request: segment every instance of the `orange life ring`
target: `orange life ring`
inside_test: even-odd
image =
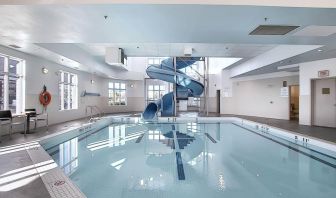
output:
[[[51,98],[52,98],[50,93],[48,91],[43,91],[40,95],[39,97],[40,103],[44,106],[50,105],[48,104],[51,102]]]

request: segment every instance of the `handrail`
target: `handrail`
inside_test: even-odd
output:
[[[94,105],[87,105],[85,111],[87,117],[88,117],[90,122],[96,119],[100,119],[103,115],[103,113],[98,106]],[[93,116],[97,115],[97,117],[96,118]],[[93,112],[96,111],[96,114]],[[90,113],[89,115],[87,114]]]

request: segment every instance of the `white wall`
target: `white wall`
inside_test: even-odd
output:
[[[280,90],[283,81],[287,81],[288,85],[299,85],[299,76],[294,76],[280,77],[268,78],[264,79],[262,75],[261,77],[263,79],[259,79],[252,77],[248,78],[234,79],[230,79],[229,72],[224,70],[222,73],[222,85],[221,110],[221,114],[232,114],[252,116],[264,117],[280,119],[289,119],[289,97],[280,97]]]
[[[48,106],[47,111],[49,115],[49,123],[52,124],[80,118],[85,116],[85,109],[86,105],[99,105],[98,97],[94,98],[79,98],[78,110],[71,110],[59,111],[59,92],[58,81],[59,83],[58,71],[62,70],[74,73],[78,75],[78,87],[79,95],[84,90],[90,91],[101,92],[101,79],[97,78],[95,79],[96,83],[92,84],[90,83],[91,75],[85,72],[74,70],[38,57],[19,52],[6,47],[0,46],[0,53],[6,54],[15,57],[25,60],[26,66],[26,72],[25,76],[26,80],[25,95],[25,108],[36,108],[38,112],[42,112],[42,106],[39,102],[38,97],[41,91],[42,91],[43,85],[47,85],[47,90],[51,93],[52,97],[51,103]],[[45,67],[50,71],[46,74],[42,74],[42,68]]]
[[[221,90],[222,85],[221,80],[221,73],[217,74],[209,74],[209,89],[208,106],[208,111],[211,112],[216,112],[217,110],[217,101],[216,94],[217,90]]]
[[[300,101],[299,120],[300,124],[307,125],[311,125],[311,80],[314,79],[318,79],[318,71],[325,70],[329,70],[330,72],[330,77],[336,77],[336,58],[332,58],[334,59],[329,59],[323,60],[304,63],[300,63]]]
[[[85,111],[87,105],[97,105],[100,109],[106,113],[126,112],[133,111],[142,111],[144,108],[144,88],[143,81],[124,81],[127,85],[127,90],[126,94],[127,98],[127,106],[108,106],[108,82],[119,81],[111,79],[104,78],[80,71],[69,68],[41,58],[24,53],[2,46],[0,46],[0,53],[19,58],[25,60],[26,64],[26,72],[25,76],[26,80],[25,97],[25,108],[36,108],[38,112],[42,112],[42,106],[39,102],[38,97],[42,89],[43,85],[46,85],[48,90],[52,96],[52,100],[48,107],[47,111],[49,116],[49,124],[53,124],[76,119],[81,118],[86,116]],[[67,71],[78,75],[78,90],[79,100],[78,109],[72,110],[59,111],[59,102],[58,71],[60,70]],[[100,93],[101,97],[90,96],[80,97],[80,94],[85,90],[88,92],[93,92]],[[50,71],[46,74],[41,73],[43,66]],[[96,82],[91,85],[91,78]],[[130,84],[134,84],[134,88],[131,88]]]

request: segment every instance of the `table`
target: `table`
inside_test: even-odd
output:
[[[20,117],[25,116],[26,118],[26,132],[21,132],[21,134],[26,134],[28,133],[29,135],[30,131],[30,117],[35,114],[37,113],[34,111],[25,111],[25,112],[21,114],[17,114],[12,117]]]
[[[29,134],[30,132],[30,117],[35,114],[36,116],[36,111],[27,111],[25,112],[27,124],[26,127],[27,127],[26,132],[27,133]]]

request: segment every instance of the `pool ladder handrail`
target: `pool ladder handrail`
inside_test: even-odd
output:
[[[86,117],[90,118],[89,119],[89,122],[97,121],[97,120],[101,119],[101,118],[103,115],[103,113],[98,106],[94,105],[87,105],[86,108],[85,113],[86,111]],[[88,114],[88,113],[90,113],[89,117]],[[96,110],[96,114],[94,113]],[[94,116],[97,115],[97,117]]]

